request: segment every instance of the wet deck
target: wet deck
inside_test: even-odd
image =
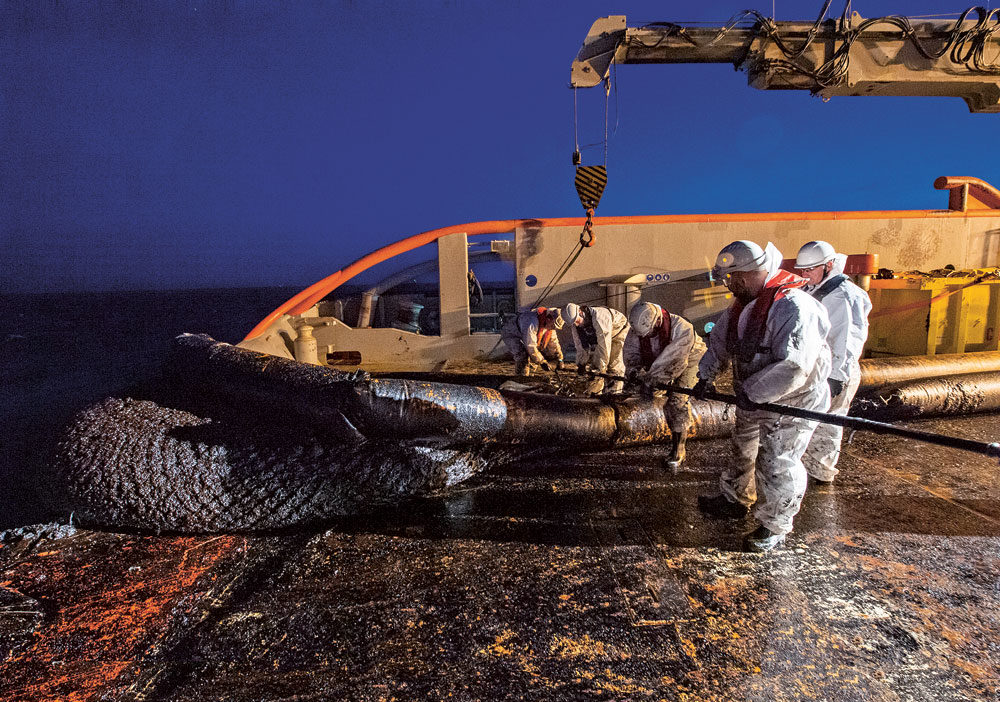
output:
[[[84,531],[63,539],[9,538],[0,552],[0,694],[3,700],[306,700],[363,699],[970,700],[997,699],[1000,673],[1000,469],[988,459],[948,449],[858,434],[842,459],[842,475],[835,486],[810,489],[786,549],[769,555],[749,555],[736,550],[753,521],[708,521],[695,510],[695,496],[715,488],[715,472],[728,453],[725,441],[694,442],[687,467],[676,475],[659,473],[660,447],[588,454],[482,476],[444,497],[413,503],[383,517],[332,524],[326,530],[266,536],[150,537]],[[988,441],[1000,437],[1000,416],[921,422],[920,427]]]

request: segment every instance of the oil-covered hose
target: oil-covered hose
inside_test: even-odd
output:
[[[1000,459],[1000,442],[981,442],[929,432],[899,427],[888,423],[857,417],[834,414],[773,403],[759,403],[749,402],[751,408],[838,426],[850,429],[914,439],[927,443],[965,450],[994,458]],[[668,384],[654,383],[657,388],[695,397],[737,405],[738,401],[735,395],[711,391],[697,392],[692,389]],[[595,376],[613,380],[628,381],[625,377],[605,373],[591,372]]]

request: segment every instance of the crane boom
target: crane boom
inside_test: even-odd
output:
[[[994,62],[1000,55],[1000,10],[969,9],[957,20],[921,20],[917,23],[900,16],[865,19],[856,13],[838,20],[796,21],[774,21],[754,12],[746,13],[754,22],[738,21],[719,27],[694,27],[664,22],[629,28],[623,15],[606,16],[595,21],[571,67],[571,87],[593,87],[607,79],[612,63],[730,63],[747,73],[750,86],[768,90],[805,89],[824,98],[846,95],[933,96],[962,97],[972,112],[1000,112],[1000,65]],[[979,20],[967,18],[977,12]]]

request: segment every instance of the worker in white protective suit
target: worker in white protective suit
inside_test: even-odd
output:
[[[708,349],[701,361],[696,391],[710,390],[716,377],[732,362],[737,407],[732,440],[735,460],[721,471],[721,495],[698,496],[699,508],[713,517],[742,518],[757,500],[754,514],[761,526],[745,537],[744,547],[752,551],[766,551],[781,545],[792,527],[807,485],[807,475],[801,459],[816,427],[816,422],[756,409],[754,403],[773,403],[825,412],[829,406],[830,351],[826,341],[830,326],[825,308],[802,289],[806,280],[779,269],[783,255],[769,242],[765,250],[751,241],[736,241],[720,250],[713,273],[725,283],[736,299],[710,333]]]
[[[577,372],[584,376],[588,370],[622,376],[626,373],[623,361],[623,348],[629,329],[628,318],[621,312],[611,308],[596,306],[592,307],[569,303],[562,308],[562,317],[570,326],[576,353]],[[606,384],[603,378],[593,377],[586,390],[592,394],[598,394],[604,391],[608,393],[620,393],[624,385],[620,380]]]
[[[847,256],[836,252],[831,244],[824,241],[812,241],[802,246],[797,255],[795,267],[797,273],[808,281],[805,289],[826,308],[830,322],[830,330],[827,337],[832,356],[831,371],[828,381],[831,397],[830,413],[846,416],[860,382],[860,359],[868,334],[868,315],[872,307],[868,294],[852,282],[844,272]],[[836,467],[839,458],[843,427],[824,423],[817,427],[803,459],[809,476],[822,485],[831,483],[839,471]]]
[[[514,359],[516,375],[528,376],[536,365],[545,370],[550,370],[550,360],[558,371],[563,368],[563,355],[556,331],[565,326],[559,308],[538,307],[520,313],[506,322],[501,332],[501,338]]]
[[[625,362],[629,376],[634,378],[653,388],[663,383],[691,389],[697,382],[699,363],[706,350],[706,345],[688,321],[651,302],[635,303],[629,314],[629,321],[632,329],[625,342]],[[676,471],[686,456],[686,440],[692,424],[689,395],[671,392],[664,407],[672,439],[671,453],[665,466]],[[665,390],[656,390],[657,394],[666,394]]]

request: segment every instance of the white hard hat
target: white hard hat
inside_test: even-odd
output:
[[[555,330],[560,330],[564,327],[564,321],[559,308],[551,308],[547,310],[547,314],[552,322]]]
[[[629,323],[633,330],[641,337],[649,336],[655,330],[662,320],[663,311],[659,306],[649,302],[641,302],[635,304],[630,311],[629,316]]]
[[[722,249],[718,255],[713,273],[717,277],[733,272],[767,270],[767,257],[764,250],[757,244],[751,241],[739,240],[731,243]]]
[[[575,324],[576,320],[580,313],[580,305],[571,302],[566,304],[562,309],[562,314],[563,320],[571,325]]]
[[[832,245],[824,241],[817,240],[809,242],[803,245],[798,252],[794,268],[801,269],[811,268],[822,265],[834,259],[837,255],[835,250]]]

